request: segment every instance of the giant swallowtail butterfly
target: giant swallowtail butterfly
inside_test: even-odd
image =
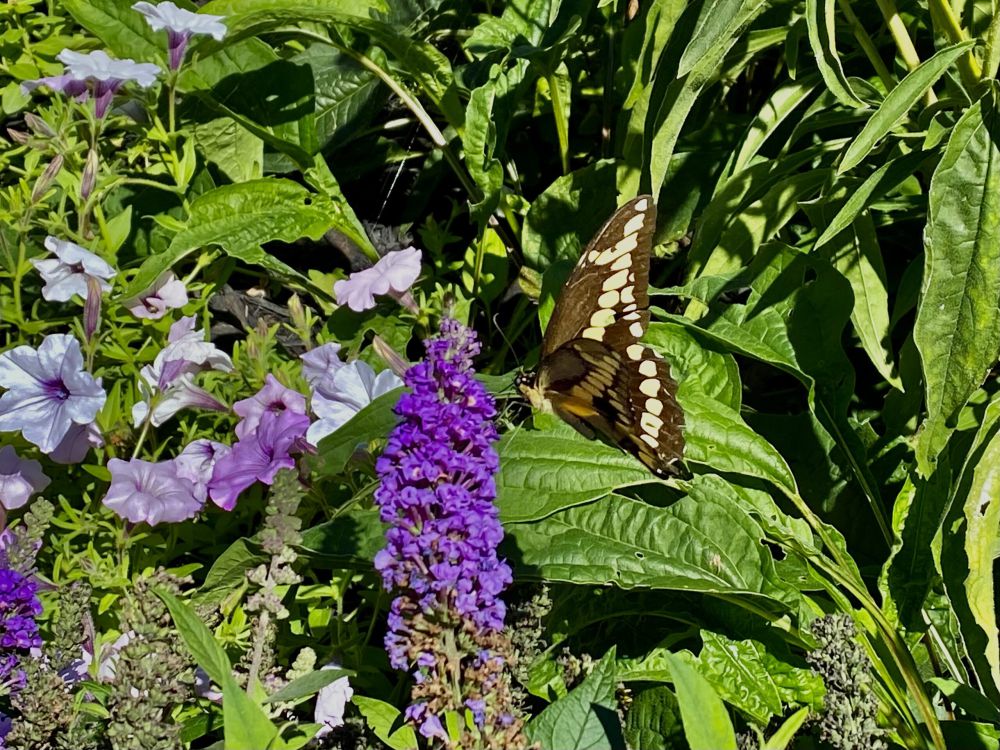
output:
[[[676,385],[666,361],[640,341],[648,323],[648,275],[656,212],[651,196],[640,196],[619,208],[587,246],[559,295],[543,339],[539,367],[534,375],[523,375],[518,382],[519,388],[536,409],[555,413],[587,438],[602,437],[636,456],[655,473],[662,475],[674,472],[683,449],[683,414],[676,400]]]

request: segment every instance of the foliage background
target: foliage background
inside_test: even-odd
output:
[[[260,386],[267,371],[296,377],[288,295],[295,292],[326,339],[375,364],[374,333],[411,359],[445,306],[472,321],[485,342],[480,369],[504,404],[499,503],[518,586],[547,582],[552,607],[538,626],[544,640],[521,674],[534,716],[530,735],[545,747],[735,747],[735,732],[762,731],[777,748],[822,701],[824,690],[801,657],[816,645],[808,623],[831,610],[853,615],[870,659],[888,742],[907,747],[997,747],[1000,680],[993,565],[998,542],[996,364],[1000,336],[1000,233],[996,18],[986,3],[720,0],[612,2],[513,0],[509,3],[211,0],[202,10],[226,16],[228,38],[201,44],[177,83],[176,127],[155,92],[141,102],[155,117],[119,117],[102,138],[100,176],[92,199],[78,198],[88,147],[66,102],[22,95],[19,82],[58,71],[53,56],[67,46],[164,63],[163,43],[123,1],[13,2],[0,6],[0,103],[7,128],[28,136],[1,144],[0,311],[9,346],[72,321],[39,299],[27,260],[40,252],[43,234],[64,227],[133,273],[121,296],[140,290],[168,267],[189,278],[233,350],[238,375],[212,384],[230,402]],[[527,413],[513,397],[512,370],[533,363],[553,298],[584,243],[620,201],[642,191],[658,197],[654,321],[645,340],[671,361],[685,417],[687,479],[655,484],[632,459]],[[299,514],[306,526],[298,561],[307,580],[288,590],[276,661],[287,665],[302,645],[339,654],[357,690],[356,709],[384,741],[407,686],[387,668],[378,643],[386,602],[369,567],[381,534],[370,504],[372,461],[353,452],[359,441],[376,450],[393,419],[387,402],[376,403],[321,446]],[[250,496],[233,514],[127,534],[99,504],[108,476],[99,460],[56,482],[49,494],[60,502],[41,568],[57,584],[88,578],[100,632],[113,631],[115,606],[137,576],[159,564],[195,576],[194,602],[217,605],[214,641],[236,659],[253,636],[244,571],[257,563],[262,497]],[[402,232],[426,252],[416,317],[388,303],[362,316],[332,305],[331,282],[394,244]],[[167,325],[138,328],[112,305],[97,361],[115,389],[101,420],[112,454],[135,443],[127,421],[137,369],[153,357]],[[191,438],[226,434],[232,419],[191,416],[153,438],[149,456],[166,455]],[[211,302],[255,286],[279,306],[233,320]],[[181,713],[195,747],[214,740],[211,706]],[[600,659],[579,687],[567,675],[561,648]],[[632,700],[620,731],[600,720],[623,682]],[[66,163],[40,201],[32,188],[57,153]],[[42,117],[53,132],[40,134],[26,113]]]

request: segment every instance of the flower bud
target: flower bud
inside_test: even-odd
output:
[[[98,155],[95,149],[92,148],[89,152],[87,158],[81,178],[81,198],[85,201],[88,199],[96,184],[98,169]]]
[[[85,301],[84,310],[84,331],[87,342],[91,341],[98,328],[100,322],[102,289],[99,280],[92,276],[87,276],[87,283],[88,293]]]
[[[30,112],[24,115],[25,122],[32,130],[37,135],[52,138],[56,137],[57,133],[44,119]]]
[[[387,342],[378,335],[374,335],[372,345],[376,352],[396,375],[403,377],[410,366]]]
[[[47,166],[36,182],[32,192],[31,199],[32,203],[36,203],[41,199],[51,186],[63,166],[64,158],[62,154],[57,154]]]
[[[19,145],[28,145],[30,138],[29,134],[9,128],[7,130],[8,137],[15,143]]]

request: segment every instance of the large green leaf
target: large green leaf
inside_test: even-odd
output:
[[[736,504],[707,485],[695,484],[689,495],[665,509],[617,495],[610,495],[587,505],[570,508],[537,522],[507,525],[511,558],[521,575],[584,585],[615,585],[622,588],[653,588],[714,593],[752,595],[778,602],[791,600],[796,594],[778,577],[770,554],[761,541],[764,531]]]
[[[729,472],[764,479],[788,493],[796,493],[795,479],[785,460],[765,439],[754,432],[733,409],[695,390],[682,387],[677,396],[685,416],[685,437],[684,460],[689,463],[699,464],[721,472]]]
[[[417,750],[418,746],[416,734],[411,726],[403,724],[393,731],[398,722],[402,722],[402,712],[390,704],[370,697],[355,695],[351,700],[363,716],[374,734],[392,750]]]
[[[277,179],[263,179],[215,188],[192,200],[185,228],[175,235],[165,253],[151,256],[145,261],[125,292],[124,297],[135,297],[150,287],[163,272],[196,250],[214,245],[222,248],[228,255],[248,263],[260,266],[285,278],[302,279],[301,274],[264,251],[260,245],[273,240],[292,242],[304,237],[319,239],[332,225],[332,209],[327,200],[290,181]]]
[[[955,127],[943,157],[931,181],[928,218],[925,233],[925,260],[923,281],[913,336],[922,360],[927,416],[917,446],[918,469],[926,476],[933,470],[933,464],[952,431],[959,411],[996,363],[1000,342],[1000,146],[1000,126],[995,95],[992,91],[969,108]]]
[[[338,512],[334,518],[304,531],[301,539],[302,557],[308,558],[313,568],[330,568],[354,566],[369,566],[377,553],[385,544],[386,525],[381,522],[377,508]]]
[[[663,685],[658,685],[636,692],[625,719],[625,735],[630,747],[641,748],[645,750],[686,750],[687,746],[684,737],[677,698],[671,689]]]
[[[165,70],[167,66],[166,33],[154,31],[143,16],[134,10],[132,0],[62,0],[59,6],[69,12],[77,23],[99,39],[114,56],[131,58],[137,61],[158,63]]]
[[[625,745],[616,711],[615,690],[615,651],[613,647],[595,666],[593,670],[582,683],[565,697],[549,705],[527,725],[526,732],[529,742],[540,744],[542,750],[621,750]]]
[[[763,643],[753,640],[732,640],[720,634],[709,631],[701,631],[703,646],[698,658],[699,671],[726,701],[739,709],[757,725],[766,726],[774,716],[783,715],[786,706],[806,705],[816,710],[821,709],[824,690],[822,679],[803,665],[794,664],[789,653],[776,654]]]
[[[240,687],[235,678],[228,658],[224,650],[198,615],[185,603],[167,591],[157,590],[157,594],[167,606],[178,632],[197,663],[223,691],[223,711],[225,743],[226,750],[260,750],[268,747],[278,735],[278,728],[272,724],[266,712]]]
[[[742,396],[739,370],[733,355],[709,348],[693,334],[691,330],[675,323],[665,322],[651,322],[642,341],[667,358],[673,378],[687,387],[697,389],[706,395],[736,411],[740,409]]]
[[[497,501],[502,521],[509,523],[541,519],[555,512],[605,496],[612,490],[623,486],[655,481],[655,477],[631,455],[598,441],[588,440],[565,425],[556,430],[513,430],[505,434],[499,443],[500,471],[497,477]]]
[[[858,135],[847,148],[838,168],[839,173],[844,173],[861,163],[882,138],[891,131],[924,94],[957,59],[974,45],[975,41],[965,41],[941,50],[908,74],[899,84],[892,89]]]
[[[737,744],[735,733],[724,703],[713,689],[710,683],[679,655],[671,654],[668,658],[686,737],[691,750],[736,750]]]

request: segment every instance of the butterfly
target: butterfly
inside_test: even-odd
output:
[[[683,413],[676,399],[677,386],[664,359],[640,342],[649,321],[648,300],[649,266],[657,211],[650,195],[635,198],[619,208],[590,241],[560,293],[543,337],[539,365],[535,373],[519,376],[518,388],[537,411],[553,412],[587,438],[600,437],[629,451],[657,475],[675,474],[683,451]]]

